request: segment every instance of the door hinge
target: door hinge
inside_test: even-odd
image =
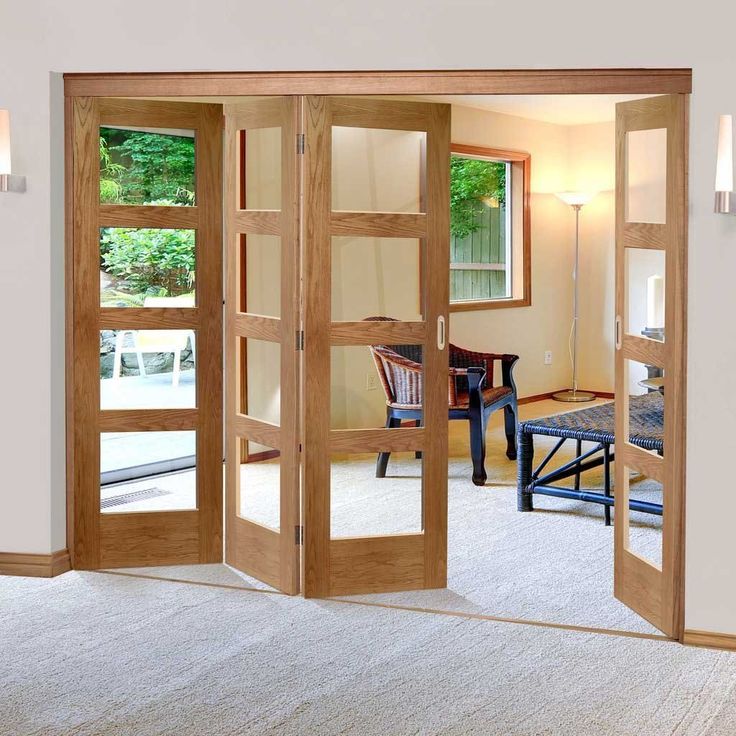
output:
[[[303,526],[299,525],[295,525],[295,545],[303,545],[304,531]]]
[[[304,351],[304,330],[297,330],[296,335],[296,351]]]
[[[299,132],[296,137],[296,150],[297,154],[304,154],[305,150],[305,134]]]

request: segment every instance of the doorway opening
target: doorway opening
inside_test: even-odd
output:
[[[553,193],[577,186],[573,151],[589,162],[585,147],[605,146],[584,123],[554,123],[488,107],[505,101],[431,96],[365,97],[207,95],[205,84],[185,102],[150,91],[145,101],[78,94],[86,81],[69,79],[73,166],[70,176],[74,280],[101,272],[119,301],[104,303],[97,295],[74,296],[70,332],[75,364],[70,424],[74,450],[71,524],[78,568],[213,562],[221,559],[221,362],[225,355],[226,561],[278,590],[310,596],[387,595],[391,601],[456,611],[480,606],[476,595],[494,538],[505,526],[511,555],[503,570],[541,575],[539,550],[553,540],[550,555],[572,582],[599,577],[581,562],[581,530],[595,515],[581,499],[523,513],[516,510],[516,483],[507,494],[515,422],[561,409],[540,402],[565,384],[537,390],[564,362],[563,306],[569,295],[569,213]],[[605,309],[587,324],[589,343],[614,349],[617,397],[644,380],[629,363],[664,369],[669,384],[682,388],[683,303],[666,298],[668,345],[638,329],[641,292],[633,274],[660,275],[676,295],[683,282],[684,152],[688,82],[671,95],[665,87],[628,94],[618,123],[608,126],[609,140],[624,137],[624,155],[644,151],[644,190],[666,190],[664,217],[638,213],[630,190],[638,162],[619,160],[619,178],[589,208],[610,206],[594,227],[596,243],[612,241],[610,214],[618,212],[616,244],[599,274],[612,301],[610,276],[627,288],[611,312],[622,319],[616,338],[603,338]],[[682,466],[676,455],[641,447],[630,439],[615,446],[622,470],[614,463],[619,499],[638,491],[667,498],[664,529],[627,516],[616,525],[616,595],[670,636],[678,636],[680,621]],[[138,196],[134,187],[116,180],[115,167],[130,133],[194,140],[196,182],[165,193],[188,200],[103,201],[103,180],[115,196]],[[461,153],[460,159],[499,166],[465,166],[497,186],[480,198],[464,232],[452,229],[452,145],[492,149],[492,155]],[[181,255],[160,292],[161,274],[141,292],[139,275],[120,262],[137,241]],[[462,446],[475,400],[493,406],[486,446],[469,432],[469,452]],[[684,415],[676,391],[664,393],[663,434],[672,445]],[[667,130],[665,177],[646,144],[636,149],[634,133]],[[615,402],[617,435],[626,437],[634,410],[628,400]],[[220,214],[225,213],[225,289],[217,281]],[[104,330],[113,353],[111,375],[103,378],[99,353]],[[116,129],[112,158],[105,163],[100,142],[102,128]],[[582,361],[591,377],[607,359],[595,346]],[[518,134],[544,128],[550,140],[523,145]],[[661,535],[661,559],[647,560],[652,533]],[[566,533],[544,532],[542,518],[564,521]],[[453,579],[453,565],[470,563],[468,580]],[[537,240],[532,229],[537,221],[557,224]],[[605,545],[591,529],[589,547],[603,557]],[[493,352],[498,366],[475,365],[476,356]],[[478,501],[510,499],[509,513]],[[534,531],[526,553],[516,527]],[[468,454],[488,472],[482,487]],[[652,480],[642,487],[628,476],[636,469]],[[464,349],[465,365],[452,365],[456,345]],[[661,275],[646,258],[664,258]],[[564,611],[564,594],[546,609]],[[194,383],[194,406],[181,388]],[[115,443],[129,442],[114,464]],[[613,386],[586,386],[606,396]],[[225,294],[224,334],[218,312]],[[185,495],[190,505],[164,505]],[[189,491],[171,487],[189,478]]]

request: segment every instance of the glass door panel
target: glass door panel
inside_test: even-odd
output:
[[[671,637],[681,637],[683,624],[681,587],[683,574],[684,422],[685,297],[684,276],[686,245],[687,95],[670,95],[617,104],[616,237],[616,296],[617,330],[616,349],[615,536],[615,596]]]
[[[297,336],[299,324],[299,236],[297,156],[298,102],[295,98],[273,98],[226,106],[226,185],[225,194],[227,291],[225,301],[226,323],[226,561],[237,569],[291,595],[299,592],[300,577],[299,464],[299,358]]]
[[[449,281],[449,211],[450,113],[449,106],[368,99],[305,97],[304,224],[305,298],[304,321],[305,379],[304,471],[304,595],[321,596],[445,586],[446,582],[447,426],[448,421],[446,328]],[[406,409],[406,426],[401,426],[401,416],[387,414],[387,399],[397,410]],[[402,505],[409,513],[396,513]]]
[[[222,502],[221,255],[221,144],[222,108],[218,105],[96,98],[73,98],[71,119],[72,159],[72,261],[75,284],[72,299],[74,362],[70,372],[73,405],[74,453],[71,464],[74,501],[74,535],[70,545],[75,569],[212,562],[222,560]]]

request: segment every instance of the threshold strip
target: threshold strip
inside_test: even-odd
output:
[[[589,633],[609,636],[678,643],[678,640],[665,635],[597,627],[522,619],[459,611],[453,611],[406,605],[354,600],[341,598],[329,597],[328,598],[311,600],[324,600],[340,604],[369,607],[433,615],[437,615],[474,620],[562,630],[580,633]],[[280,591],[232,584],[190,580],[109,570],[90,570],[85,572],[89,572],[166,582],[186,584],[239,591],[276,595],[291,598],[296,598]]]

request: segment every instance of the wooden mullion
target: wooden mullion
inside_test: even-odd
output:
[[[136,432],[157,431],[170,431],[197,430],[199,425],[199,412],[197,408],[191,409],[141,409],[101,410],[99,417],[99,429],[103,432],[121,432],[132,431]]]
[[[427,232],[426,215],[422,213],[357,212],[347,211],[331,211],[331,235],[366,237],[413,238],[423,238]]]
[[[160,206],[156,205],[124,205],[104,204],[99,206],[99,217],[100,227],[167,229],[196,229],[200,219],[198,208],[194,207]]]
[[[157,307],[123,308],[106,307],[100,308],[95,303],[95,315],[99,322],[100,329],[106,330],[176,329],[198,329],[202,323],[202,309],[201,304],[207,299],[202,290],[206,288],[202,283],[202,279],[198,272],[199,307],[193,308],[171,308]],[[99,300],[98,294],[95,301]]]
[[[332,322],[330,328],[330,344],[338,346],[390,344],[420,345],[426,341],[427,329],[426,323],[422,321],[347,321],[345,322]]]
[[[424,449],[425,443],[425,432],[423,428],[412,427],[408,428],[388,429],[383,428],[334,430],[330,430],[330,448],[332,453],[377,452],[397,452],[420,451]]]

